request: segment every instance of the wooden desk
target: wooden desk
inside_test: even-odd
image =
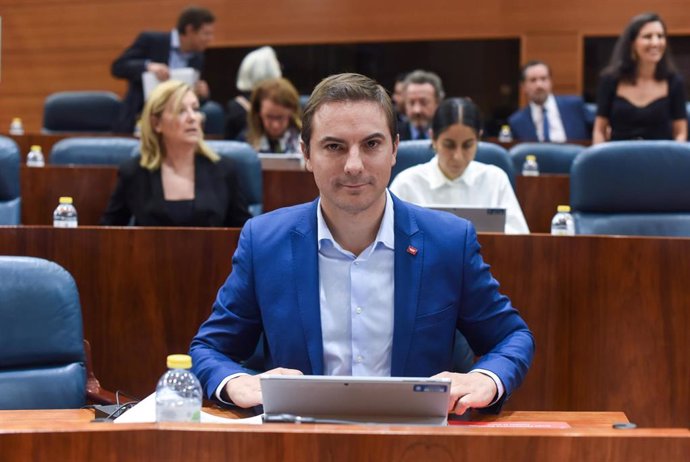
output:
[[[504,293],[511,297],[535,335],[537,349],[533,365],[522,387],[508,400],[507,409],[588,411],[593,409],[608,411],[623,409],[640,426],[690,426],[690,322],[688,282],[690,278],[690,239],[580,236],[566,237],[543,235],[517,236],[483,234],[479,236],[483,254]],[[105,388],[120,389],[134,396],[147,396],[164,370],[166,354],[186,351],[200,324],[209,316],[216,293],[228,274],[240,231],[233,229],[81,228],[73,230],[47,227],[0,227],[0,253],[43,257],[63,265],[74,277],[80,290],[85,334],[92,344],[95,371]]]
[[[615,430],[610,427],[613,422],[626,421],[625,413],[617,412],[602,413],[526,412],[508,413],[497,418],[500,422],[521,421],[565,421],[571,424],[571,429],[431,427],[311,425],[278,424],[262,425],[203,424],[129,424],[89,423],[92,411],[80,410],[58,411],[0,411],[0,452],[4,462],[22,461],[89,460],[184,460],[217,461],[221,460],[286,461],[376,461],[389,460],[417,462],[421,461],[496,460],[526,461],[557,460],[590,460],[601,458],[611,461],[685,461],[690,450],[690,433],[686,428]]]
[[[557,205],[570,205],[570,194],[569,175],[544,174],[534,177],[516,175],[516,194],[531,233],[550,233],[551,221],[557,210]]]
[[[78,221],[80,225],[98,225],[115,187],[117,179],[117,168],[113,167],[83,166],[49,166],[40,168],[20,166],[20,184],[22,201],[21,214],[21,220],[22,224],[39,225],[52,225],[52,215],[60,196],[72,196],[78,215]]]

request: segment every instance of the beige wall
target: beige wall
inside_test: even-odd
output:
[[[639,0],[580,0],[569,2],[538,0],[425,0],[273,0],[261,2],[255,0],[199,1],[197,3],[210,7],[218,17],[215,46],[274,44],[329,43],[367,41],[521,37],[521,61],[538,58],[548,60],[553,68],[557,92],[579,93],[582,88],[582,37],[588,35],[617,35],[633,14],[653,9],[666,18],[671,34],[690,33],[690,9],[686,0],[643,1]],[[109,71],[110,63],[142,29],[165,30],[172,27],[180,9],[190,2],[185,1],[71,0],[0,0],[3,30],[2,45],[2,80],[0,84],[0,132],[6,132],[12,116],[21,116],[28,131],[39,131],[41,124],[43,100],[49,93],[66,90],[106,89],[123,95],[125,83],[112,78]]]

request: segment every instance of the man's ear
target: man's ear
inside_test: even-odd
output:
[[[300,146],[303,156],[305,163],[305,167],[307,171],[312,172],[313,172],[310,160],[309,149],[309,148],[306,144],[301,138],[300,141]]]
[[[399,139],[399,134],[396,134],[393,144],[392,161],[391,166],[395,165],[397,161],[397,156],[399,145],[400,140]]]

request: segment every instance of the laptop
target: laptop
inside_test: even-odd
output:
[[[450,379],[385,377],[311,376],[266,375],[261,377],[261,385],[264,413],[264,422],[327,423],[346,424],[387,424],[441,426],[447,425],[447,410],[450,393]]]
[[[502,208],[463,207],[439,206],[432,205],[427,208],[448,212],[472,222],[477,232],[488,232],[505,233],[506,209]]]

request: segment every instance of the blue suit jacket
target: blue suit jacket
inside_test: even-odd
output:
[[[555,96],[556,103],[558,108],[566,135],[566,140],[587,140],[591,138],[591,132],[588,128],[588,118],[582,98],[578,96],[570,95]],[[530,106],[529,105],[517,111],[510,116],[508,120],[514,139],[518,141],[538,141],[537,132],[531,114]]]
[[[481,258],[475,231],[471,224],[450,214],[424,209],[404,202],[394,197],[395,232],[395,254],[394,327],[391,372],[393,376],[429,376],[451,369],[454,338],[456,327],[465,335],[475,353],[482,356],[475,366],[495,372],[505,385],[505,398],[521,383],[532,360],[534,345],[532,334],[507,297],[498,293],[498,284]],[[262,331],[265,335],[266,368],[283,367],[298,369],[306,374],[324,374],[320,313],[316,209],[318,201],[283,209],[251,219],[244,225],[233,261],[232,272],[218,293],[210,318],[202,324],[190,347],[195,371],[210,398],[225,377],[238,372],[247,372],[240,363],[251,355]],[[418,250],[416,256],[406,252],[410,245]]]
[[[123,100],[121,111],[113,127],[113,131],[117,133],[132,133],[138,116],[144,106],[143,85],[141,77],[149,61],[168,65],[169,60],[171,32],[142,32],[130,46],[112,63],[111,72],[114,77],[126,79],[129,81],[129,88]],[[203,68],[203,53],[194,53],[189,62],[189,66],[201,72]]]

